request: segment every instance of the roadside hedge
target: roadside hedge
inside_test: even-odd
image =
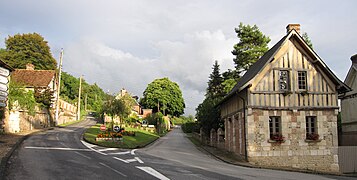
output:
[[[184,124],[183,123],[181,127],[183,131],[184,132],[186,133],[199,132],[199,128],[197,123],[195,122],[188,122]]]

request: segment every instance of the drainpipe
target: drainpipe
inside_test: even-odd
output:
[[[244,139],[245,149],[244,147],[245,155],[245,159],[248,163],[247,148],[247,142],[246,127],[247,129],[246,124],[246,117],[247,119],[246,110],[247,112],[246,107],[246,103],[245,99],[238,94],[238,90],[236,93],[239,98],[243,100],[243,104],[244,116],[243,120],[244,128]]]

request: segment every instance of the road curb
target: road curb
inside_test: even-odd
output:
[[[55,128],[51,127],[49,128],[44,129],[34,132],[33,132],[23,136],[24,137],[19,138],[17,142],[11,147],[10,151],[8,151],[6,155],[2,158],[0,165],[0,180],[4,180],[5,178],[5,171],[7,167],[7,164],[14,152],[22,143],[25,140],[32,135],[40,132],[44,132],[48,130],[52,130]]]

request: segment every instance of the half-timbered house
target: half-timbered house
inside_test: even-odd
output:
[[[220,102],[221,110],[221,117],[225,123],[225,149],[245,157],[248,162],[261,166],[294,168],[307,170],[334,172],[339,172],[337,150],[338,146],[337,129],[338,99],[338,94],[351,89],[338,79],[322,60],[307,44],[300,35],[300,24],[288,24],[287,29],[287,34],[280,40],[267,52],[243,75],[229,94]]]
[[[340,140],[341,145],[348,146],[357,146],[357,113],[356,109],[357,103],[357,54],[351,57],[352,64],[344,82],[350,87],[354,90],[351,91],[343,94],[341,94],[341,118],[342,130]]]

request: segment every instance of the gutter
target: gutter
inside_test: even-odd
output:
[[[242,97],[239,95],[238,90],[236,93],[239,98],[243,100],[243,103],[244,117],[243,121],[244,125],[244,139],[245,143],[244,141],[245,147],[244,149],[245,153],[244,151],[245,155],[245,159],[247,163],[248,162],[247,149],[247,141],[246,128],[247,130],[246,123],[246,117],[247,119],[246,111],[247,113],[246,104],[246,100]]]

